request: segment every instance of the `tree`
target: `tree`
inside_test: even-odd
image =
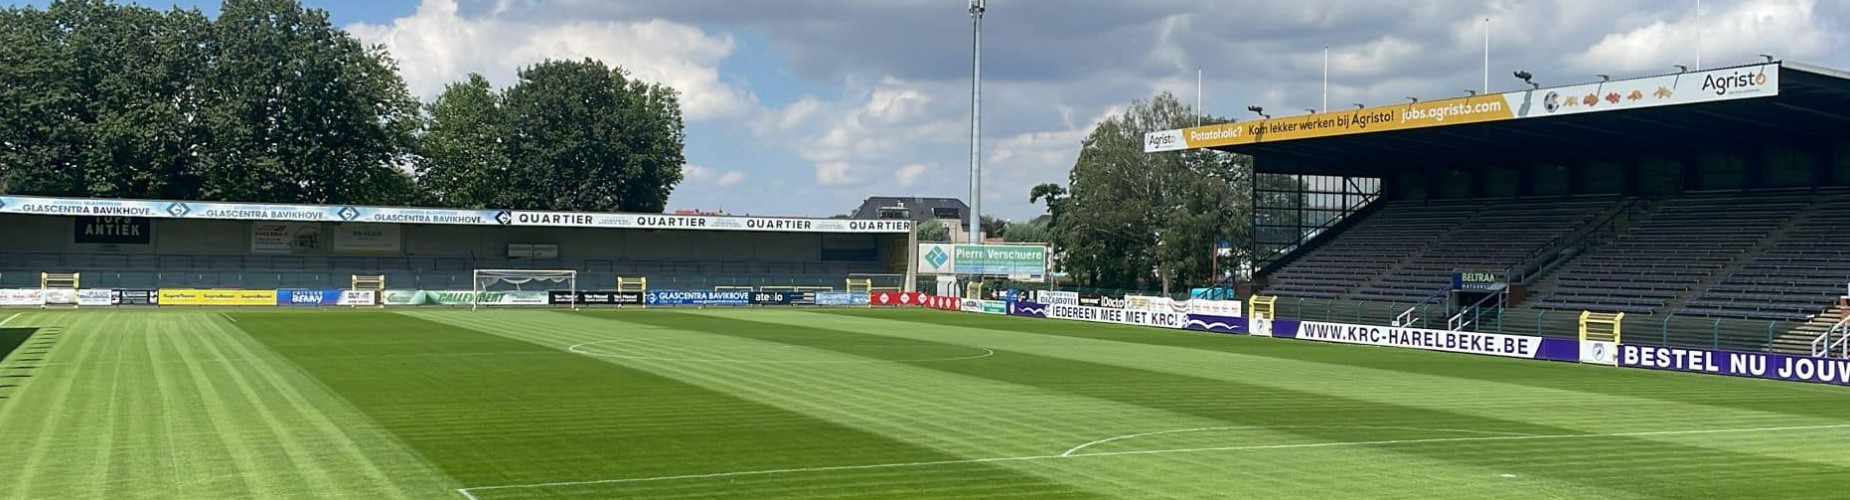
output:
[[[511,162],[505,142],[509,135],[499,100],[486,77],[471,73],[467,81],[451,84],[426,109],[430,119],[420,142],[420,157],[417,163],[418,182],[443,206],[470,208],[501,207],[503,202],[496,197],[505,191],[495,189],[498,182],[510,174]]]
[[[391,58],[379,47],[368,47],[331,24],[325,10],[305,9],[294,0],[226,0],[213,27],[209,51],[213,67],[204,117],[213,137],[201,197],[207,199],[324,203],[396,203],[413,194],[393,192],[386,188],[405,186],[394,178],[409,166],[414,130],[419,126],[416,101],[410,96]]]
[[[1027,222],[1015,223],[1009,223],[1004,230],[1002,236],[1004,241],[1014,243],[1048,243],[1053,240],[1050,225],[1051,219],[1047,216],[1041,216]]]
[[[519,72],[520,81],[502,92],[500,116],[505,124],[507,167],[505,174],[484,177],[495,182],[484,189],[499,193],[496,199],[503,208],[562,210],[662,212],[672,188],[682,180],[684,128],[677,95],[672,88],[629,79],[623,71],[589,59],[581,61],[546,61]],[[454,167],[436,165],[431,168],[457,170],[492,166],[492,161]]]
[[[1205,150],[1144,154],[1142,141],[1145,133],[1194,125],[1197,113],[1165,92],[1148,101],[1136,101],[1125,113],[1105,120],[1081,142],[1081,151],[1070,176],[1068,197],[1060,199],[1052,188],[1031,193],[1031,198],[1049,199],[1050,218],[1056,205],[1061,209],[1054,225],[1065,269],[1085,285],[1121,288],[1148,288],[1159,286],[1167,291],[1182,284],[1205,284],[1212,281],[1210,259],[1214,243],[1222,239],[1244,239],[1250,211],[1250,195],[1251,163],[1246,157]]]
[[[207,50],[212,25],[198,10],[165,12],[95,0],[54,1],[43,10],[8,8],[0,12],[0,83],[0,138],[0,192],[65,196],[174,198],[191,196],[199,187],[209,135],[200,117],[205,100],[210,68]]]
[[[1001,237],[1005,234],[1006,229],[1010,222],[1006,220],[990,216],[982,216],[980,220],[980,229],[986,237]]]
[[[951,241],[949,228],[945,226],[940,219],[932,219],[919,224],[916,229],[918,241],[930,243],[947,243]]]

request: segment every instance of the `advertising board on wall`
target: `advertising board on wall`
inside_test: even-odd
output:
[[[126,289],[115,291],[115,302],[117,305],[130,306],[144,306],[159,305],[159,295],[158,290],[142,289]]]
[[[66,288],[48,288],[43,291],[44,302],[48,305],[78,305],[78,290]]]
[[[283,306],[367,306],[378,305],[377,290],[321,290],[299,289],[277,289],[276,305]]]
[[[920,244],[918,250],[916,266],[920,274],[935,275],[969,275],[1006,276],[1023,281],[1037,282],[1044,281],[1047,271],[1047,247],[1043,245],[1020,245]]]
[[[73,242],[81,244],[146,245],[152,243],[152,219],[135,217],[99,216],[79,216],[74,219],[74,227]]]
[[[1294,336],[1300,339],[1352,344],[1396,347],[1519,358],[1542,358],[1545,339],[1541,337],[1460,331],[1449,331],[1303,321],[1299,323]],[[1569,346],[1571,353],[1553,353],[1553,359],[1579,360],[1578,346]],[[1283,336],[1275,328],[1273,336]]]
[[[1060,291],[1038,290],[1033,293],[1034,301],[1043,304],[1076,305],[1081,305],[1081,297],[1079,293],[1071,291]]]
[[[81,306],[106,306],[115,305],[118,299],[115,290],[105,289],[82,289],[77,291],[75,301],[76,305]]]
[[[476,304],[502,306],[530,306],[549,305],[549,294],[545,291],[481,291],[478,303],[477,291],[467,290],[438,291],[426,290],[387,290],[381,296],[381,303],[388,306],[467,306]]]
[[[833,306],[870,305],[870,295],[865,292],[824,291],[815,293],[815,305]]]
[[[1187,301],[1188,313],[1226,317],[1243,317],[1243,302],[1228,300],[1213,300],[1197,298]]]
[[[321,248],[321,225],[314,223],[262,222],[251,223],[250,245],[252,254],[302,254],[311,253]]]
[[[393,224],[365,223],[345,223],[332,225],[332,251],[342,253],[394,254],[401,252],[401,226]]]

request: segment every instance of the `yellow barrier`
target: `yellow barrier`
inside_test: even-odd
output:
[[[1278,296],[1266,296],[1254,295],[1249,298],[1250,306],[1250,316],[1254,318],[1275,319],[1275,307]]]

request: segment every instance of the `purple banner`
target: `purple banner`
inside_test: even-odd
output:
[[[1007,301],[1007,315],[1043,318],[1046,318],[1046,305],[1037,302],[1019,301]]]
[[[1290,320],[1270,320],[1265,328],[1249,327],[1247,333],[1256,335],[1340,343],[1394,347],[1508,357],[1575,362],[1579,362],[1579,344],[1577,340],[1555,338],[1458,331],[1447,331]]]
[[[1186,325],[1187,329],[1217,333],[1238,334],[1248,334],[1248,322],[1246,318],[1238,317],[1230,317],[1196,314],[1189,314]]]
[[[1751,353],[1693,348],[1623,345],[1619,345],[1618,366],[1626,367],[1791,381],[1846,386],[1850,386],[1850,360],[1793,356],[1774,353]]]

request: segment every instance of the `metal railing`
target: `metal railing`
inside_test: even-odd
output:
[[[1448,318],[1447,329],[1451,331],[1458,331],[1479,324],[1484,314],[1485,303],[1494,301],[1495,314],[1501,316],[1507,295],[1507,291],[1500,291],[1483,298]]]
[[[1426,297],[1404,310],[1396,316],[1392,325],[1402,327],[1410,327],[1415,321],[1424,324],[1426,307],[1429,304],[1446,296],[1451,290],[1450,285]]]
[[[1846,316],[1812,342],[1812,357],[1830,357],[1834,351],[1837,357],[1844,358],[1850,358],[1850,316]]]

